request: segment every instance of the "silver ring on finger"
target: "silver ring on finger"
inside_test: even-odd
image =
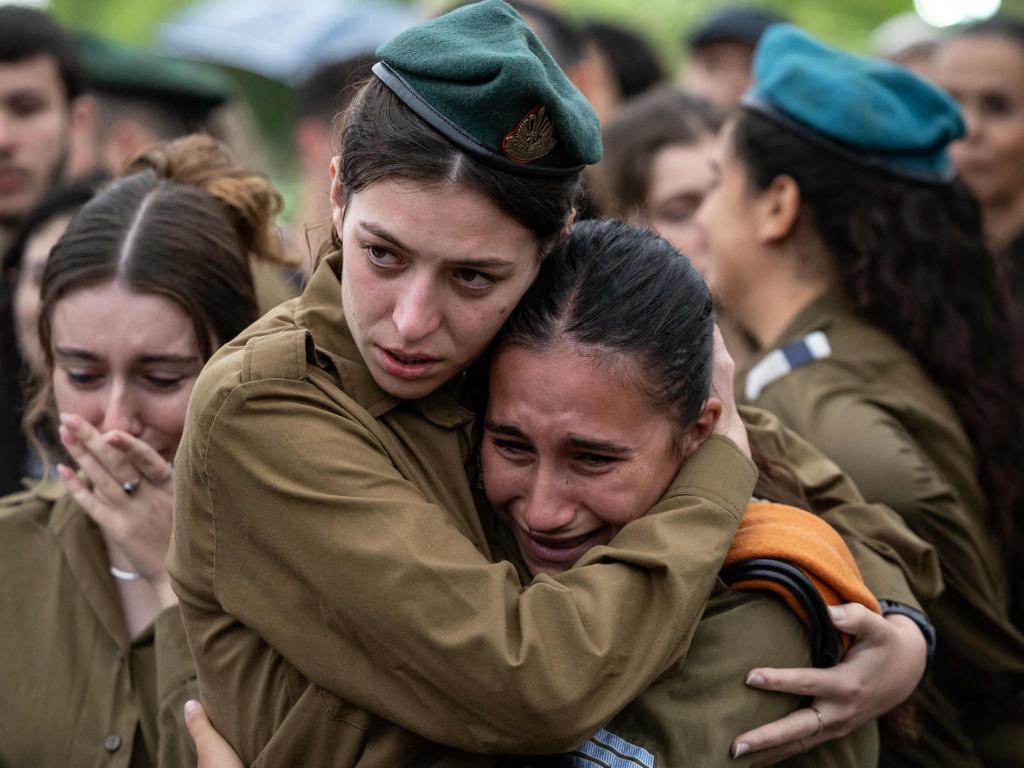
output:
[[[143,481],[141,476],[123,483],[120,485],[127,496],[132,496],[137,492]]]
[[[824,726],[822,713],[815,706],[811,705],[808,707],[813,711],[817,718],[817,730],[810,736],[816,736],[822,733]]]

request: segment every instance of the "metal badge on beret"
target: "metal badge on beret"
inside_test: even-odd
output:
[[[548,154],[554,147],[557,142],[551,120],[547,115],[545,107],[540,106],[533,109],[523,116],[514,129],[503,137],[501,145],[504,155],[518,163],[527,163],[538,159]]]

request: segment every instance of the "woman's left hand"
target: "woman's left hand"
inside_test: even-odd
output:
[[[163,599],[174,600],[164,562],[170,541],[173,506],[172,466],[144,441],[120,431],[101,432],[76,414],[62,414],[60,432],[61,442],[93,484],[90,489],[67,467],[60,465],[58,471],[74,499],[104,531],[128,561],[127,565],[157,589]]]
[[[894,615],[884,618],[857,603],[831,608],[833,621],[837,628],[856,637],[848,653],[837,666],[826,669],[782,669],[762,668],[751,670],[746,683],[759,689],[785,692],[813,697],[812,705],[797,710],[782,719],[739,735],[732,744],[732,756],[757,752],[751,766],[770,766],[828,741],[843,737],[868,722],[881,716],[902,702],[914,691],[925,671],[926,643],[920,628],[906,616]]]

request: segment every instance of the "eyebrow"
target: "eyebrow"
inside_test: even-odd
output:
[[[483,258],[466,258],[453,260],[456,265],[477,268],[490,268],[494,269],[509,268],[514,266],[514,262],[496,257],[485,257]],[[360,220],[359,226],[375,236],[390,243],[399,250],[411,253],[411,249],[404,244],[394,235],[377,223]]]
[[[595,440],[569,433],[564,442],[570,446],[577,449],[591,452],[616,455],[626,457],[632,456],[635,452],[632,448],[610,441]],[[484,424],[486,429],[494,433],[516,438],[529,442],[529,438],[519,428],[512,425],[499,423],[487,419]]]
[[[185,365],[199,362],[199,357],[186,355],[164,354],[166,355],[143,355],[136,361],[141,364],[170,364]],[[56,356],[75,358],[91,362],[101,362],[101,357],[91,351],[75,348],[55,347]]]
[[[634,451],[632,448],[610,441],[595,440],[572,434],[566,437],[566,442],[573,447],[579,449],[599,453],[604,453],[617,455],[626,457],[634,455]]]
[[[490,420],[485,420],[485,428],[489,431],[499,434],[505,435],[528,441],[528,437],[518,428],[512,425],[498,423]]]

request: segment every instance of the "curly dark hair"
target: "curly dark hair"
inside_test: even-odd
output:
[[[835,258],[843,285],[860,313],[912,353],[954,408],[976,452],[979,477],[997,521],[1016,556],[1024,554],[1019,520],[1024,502],[1024,486],[1019,479],[1024,460],[1024,369],[1006,286],[993,255],[985,248],[979,206],[961,182],[929,184],[914,182],[861,166],[815,145],[759,115],[743,109],[736,119],[732,136],[733,148],[749,172],[752,185],[762,190],[776,178],[782,174],[794,178],[826,248]]]

